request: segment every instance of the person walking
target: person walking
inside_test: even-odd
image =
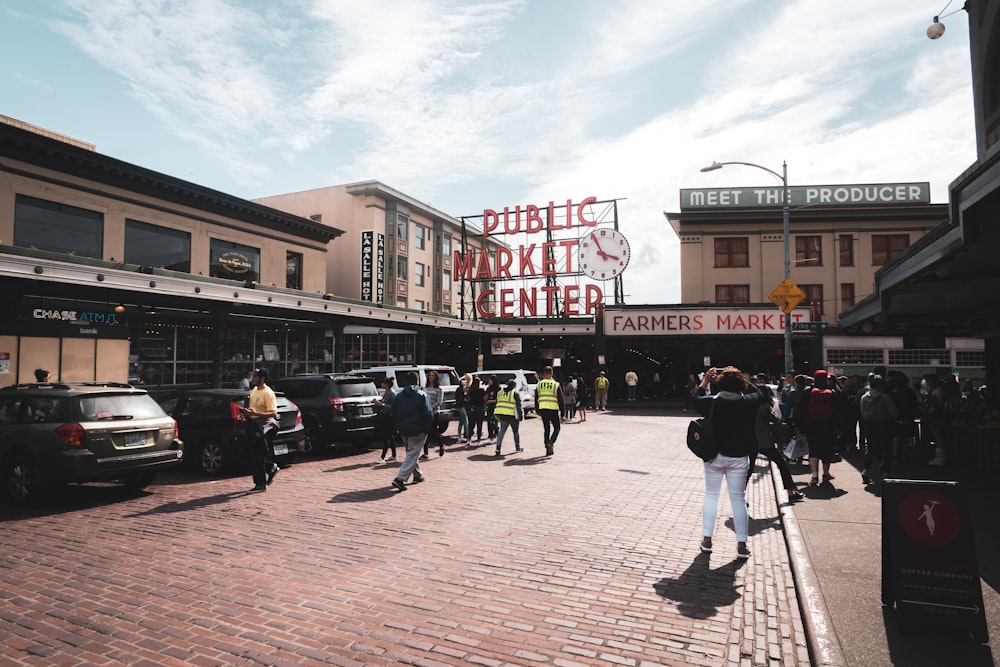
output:
[[[580,417],[579,422],[582,423],[586,421],[586,412],[589,399],[587,383],[582,376],[577,378],[576,387],[576,408]]]
[[[836,478],[830,469],[834,457],[837,431],[841,423],[844,408],[842,395],[836,382],[830,382],[826,371],[818,370],[814,373],[813,386],[804,390],[797,399],[794,410],[795,424],[799,431],[805,434],[808,442],[811,477],[810,486],[819,486],[819,470],[821,462],[823,469],[823,482],[829,482]]]
[[[487,387],[485,389],[485,396],[484,400],[485,406],[485,412],[488,434],[487,444],[493,444],[496,440],[498,427],[494,412],[498,393],[500,389],[498,378],[492,374],[488,379]]]
[[[772,425],[782,421],[777,398],[773,391],[766,383],[766,378],[762,381],[755,382],[757,389],[761,394],[761,403],[756,418],[754,428],[759,453],[763,455],[777,467],[784,487],[791,501],[801,500],[804,496],[798,489],[790,471],[787,461],[773,437]]]
[[[576,392],[576,387],[574,379],[571,374],[562,386],[563,393],[562,402],[562,422],[567,423],[572,419],[575,414]]]
[[[397,457],[396,444],[396,434],[390,414],[390,406],[393,395],[392,390],[394,379],[392,375],[387,375],[380,381],[380,396],[375,399],[374,403],[378,412],[376,413],[377,433],[384,438],[381,454],[377,460],[376,465],[390,461],[395,461]],[[390,449],[392,453],[390,458],[385,458]]]
[[[443,390],[440,386],[440,378],[436,371],[432,370],[427,372],[427,383],[425,391],[430,400],[434,417],[434,423],[428,434],[427,438],[424,445],[423,455],[420,460],[424,461],[428,460],[428,452],[432,439],[437,442],[439,449],[439,456],[444,456],[444,446],[442,437],[438,430],[438,420],[439,414],[443,401]]]
[[[507,382],[506,387],[497,392],[497,400],[494,410],[494,414],[498,422],[498,430],[495,453],[496,457],[501,457],[502,444],[506,431],[510,429],[513,433],[516,452],[524,451],[520,444],[519,423],[523,416],[520,396],[516,389],[516,380],[512,379]]]
[[[601,371],[595,381],[595,411],[606,411],[607,400],[610,386],[610,382],[606,375],[605,371]]]
[[[249,395],[248,406],[243,408],[242,412],[246,419],[245,432],[249,442],[247,448],[254,485],[252,491],[266,491],[273,481],[279,469],[278,465],[271,460],[272,442],[279,429],[275,392],[266,384],[268,373],[267,369],[260,368],[253,370],[252,379],[253,387]]]
[[[542,372],[542,378],[536,386],[536,408],[543,423],[544,443],[547,456],[552,456],[554,452],[554,446],[560,432],[560,407],[562,403],[562,390],[560,384],[553,379],[553,370],[551,366],[546,366]]]
[[[892,443],[895,421],[899,414],[896,405],[886,391],[886,380],[880,375],[874,375],[869,382],[869,389],[860,399],[860,413],[865,420],[868,445],[864,455],[861,477],[866,486],[871,484],[870,470],[874,459],[878,459],[883,480],[889,475],[892,458]]]
[[[466,373],[461,379],[455,393],[455,412],[458,418],[458,443],[468,443],[471,439],[471,431],[467,407],[467,395],[468,389],[471,383],[471,375]]]
[[[424,476],[419,469],[419,458],[428,434],[433,426],[433,412],[430,400],[425,391],[419,387],[419,378],[416,372],[411,371],[406,375],[407,386],[391,400],[390,411],[396,431],[400,434],[406,449],[404,460],[392,482],[392,486],[401,491],[405,491],[407,482],[412,473],[414,484],[424,481]]]
[[[636,396],[637,388],[639,380],[638,376],[634,371],[630,370],[625,375],[625,380],[627,387],[629,401],[636,401]]]
[[[467,393],[467,408],[470,425],[469,426],[469,443],[481,441],[483,436],[483,421],[485,417],[485,401],[486,393],[481,384],[480,376],[474,376]],[[474,439],[472,435],[474,430],[476,434]]]
[[[732,513],[737,546],[737,558],[744,561],[751,556],[747,543],[749,519],[745,499],[745,488],[752,458],[756,456],[757,444],[754,428],[761,405],[761,397],[757,388],[747,382],[743,373],[737,368],[731,366],[719,371],[713,367],[703,375],[699,387],[699,396],[694,400],[695,407],[702,416],[708,418],[710,414],[719,445],[719,454],[713,459],[704,463],[705,493],[703,504],[703,538],[699,546],[703,554],[713,551],[713,537],[718,511],[718,503],[722,482],[725,477]],[[717,394],[706,396],[710,383],[716,383]]]

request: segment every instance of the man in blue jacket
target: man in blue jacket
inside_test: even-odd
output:
[[[406,484],[412,472],[414,484],[425,480],[419,468],[419,458],[428,434],[433,425],[433,413],[429,397],[419,386],[419,377],[415,371],[407,374],[407,385],[393,399],[388,409],[396,431],[401,435],[406,451],[404,460],[391,485],[400,491],[406,491]]]

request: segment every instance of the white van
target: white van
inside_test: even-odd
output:
[[[472,376],[478,376],[482,385],[485,386],[490,376],[496,376],[498,383],[502,388],[509,380],[514,379],[517,383],[516,388],[521,398],[522,410],[526,413],[535,410],[535,393],[538,377],[535,371],[520,369],[505,369],[501,370],[487,370],[471,373]]]
[[[401,364],[349,370],[348,375],[361,375],[373,378],[377,387],[385,377],[390,376],[394,379],[393,390],[397,394],[407,383],[407,375],[411,372],[417,373],[420,387],[426,387],[427,381],[427,373],[432,370],[438,373],[440,384],[443,394],[442,406],[438,418],[438,433],[444,433],[450,421],[458,418],[455,412],[455,392],[460,383],[460,379],[454,367],[442,365],[424,364]]]

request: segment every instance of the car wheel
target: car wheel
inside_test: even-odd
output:
[[[4,469],[4,487],[8,498],[14,505],[23,505],[32,502],[38,494],[39,483],[34,467],[28,458],[23,456],[18,456],[9,462]]]
[[[224,447],[216,441],[210,441],[201,446],[198,460],[200,469],[203,473],[214,476],[221,474],[225,468],[227,463],[227,453]]]
[[[436,430],[438,434],[444,434],[450,424],[449,420],[444,422],[439,422],[436,426]]]
[[[136,473],[123,477],[122,480],[125,486],[132,490],[142,490],[152,483],[155,478],[155,473],[149,472],[143,473]]]
[[[316,424],[306,424],[305,429],[303,447],[302,451],[305,455],[310,456],[314,455],[318,452],[322,445],[322,430]]]

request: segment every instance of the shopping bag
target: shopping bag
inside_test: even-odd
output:
[[[805,436],[800,435],[791,439],[784,451],[784,456],[790,460],[796,460],[808,456],[808,444]]]

